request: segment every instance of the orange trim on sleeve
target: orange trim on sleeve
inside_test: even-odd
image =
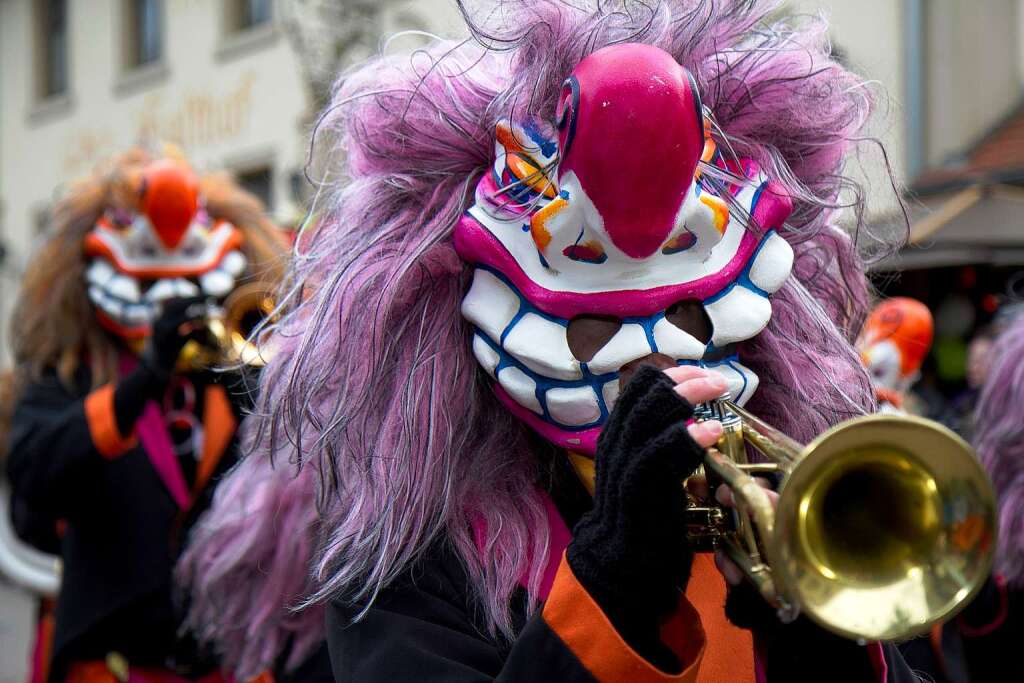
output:
[[[699,682],[718,683],[753,683],[757,680],[755,670],[753,637],[750,631],[736,627],[726,618],[724,610],[727,594],[727,587],[721,574],[715,566],[713,555],[709,553],[696,553],[686,593],[688,599],[700,616],[702,625],[707,635],[707,644],[702,661]]]
[[[123,437],[119,431],[114,411],[114,392],[115,388],[113,384],[107,384],[93,391],[85,398],[84,405],[85,413],[91,438],[96,448],[103,457],[109,459],[117,458],[135,446],[136,442],[134,436]]]
[[[193,496],[203,489],[209,481],[235,433],[237,424],[228,396],[222,385],[208,385],[204,395],[204,438],[201,457],[198,467],[193,488]]]
[[[634,683],[695,683],[705,644],[704,632],[698,614],[682,594],[677,610],[661,629],[662,639],[685,667],[680,674],[668,674],[659,670],[630,648],[616,631],[598,605],[577,580],[563,555],[553,586],[544,607],[542,615],[545,621],[599,683],[617,683],[623,681]]]

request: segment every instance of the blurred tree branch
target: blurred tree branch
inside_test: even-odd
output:
[[[372,54],[383,31],[382,20],[385,12],[395,0],[277,0],[278,14],[286,34],[299,60],[309,92],[312,111],[308,114],[311,120],[327,105],[335,79],[343,68]]]

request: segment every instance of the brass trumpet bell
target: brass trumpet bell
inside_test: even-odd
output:
[[[837,425],[803,447],[736,405],[722,400],[706,417],[722,418],[725,432],[716,449],[710,449],[704,466],[733,488],[740,513],[720,516],[728,522],[698,529],[700,539],[710,538],[733,559],[785,618],[801,611],[827,629],[850,638],[872,640],[904,639],[923,633],[935,623],[950,618],[980,590],[991,570],[996,532],[996,505],[990,482],[968,443],[937,423],[917,417],[882,414],[856,418]],[[781,472],[784,476],[775,510],[751,475],[760,472]],[[769,463],[746,463],[745,443],[766,454]]]
[[[210,306],[205,321],[208,339],[207,343],[189,341],[182,350],[178,363],[179,367],[185,370],[195,370],[225,365],[243,365],[255,368],[262,368],[269,359],[269,351],[248,340],[250,335],[260,321],[270,316],[275,308],[267,283],[251,282],[235,289],[225,300],[223,307]]]

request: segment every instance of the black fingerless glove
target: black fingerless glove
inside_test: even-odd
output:
[[[766,676],[769,683],[780,682],[817,681],[826,678],[830,681],[855,683],[877,680],[868,652],[864,646],[822,628],[803,615],[788,625],[778,619],[776,610],[767,603],[753,585],[746,581],[729,589],[725,609],[726,617],[736,626],[753,631],[764,658]]]
[[[595,460],[596,476],[593,508],[576,524],[566,558],[578,580],[601,608],[624,640],[650,663],[667,672],[677,672],[681,666],[671,651],[659,640],[659,624],[673,612],[689,578],[693,553],[686,540],[685,511],[688,503],[682,483],[702,461],[703,451],[689,435],[686,424],[694,408],[674,391],[674,384],[662,371],[643,366],[620,395],[599,439]]]
[[[166,389],[175,368],[179,354],[186,343],[203,331],[182,330],[182,325],[201,319],[200,306],[205,299],[199,297],[167,299],[160,315],[153,324],[151,333],[136,369],[120,380],[114,393],[114,410],[118,428],[122,435],[129,434],[142,412],[147,401],[160,397]]]

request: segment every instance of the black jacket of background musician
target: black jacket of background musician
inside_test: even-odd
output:
[[[111,651],[120,653],[135,665],[162,667],[170,663],[182,670],[208,668],[193,646],[177,637],[179,622],[172,594],[171,572],[190,523],[208,505],[215,481],[236,459],[235,429],[239,416],[234,394],[215,384],[215,375],[190,376],[196,390],[196,411],[207,434],[220,434],[219,453],[210,459],[204,485],[196,484],[198,466],[190,453],[178,461],[192,502],[183,510],[151,463],[142,443],[130,435],[116,435],[111,385],[91,392],[87,370],[78,375],[75,389],[67,389],[52,373],[24,390],[15,410],[7,468],[13,491],[11,513],[15,528],[25,541],[49,552],[59,552],[63,560],[63,576],[57,607],[50,680],[63,682],[63,671],[71,661],[101,660]]]

